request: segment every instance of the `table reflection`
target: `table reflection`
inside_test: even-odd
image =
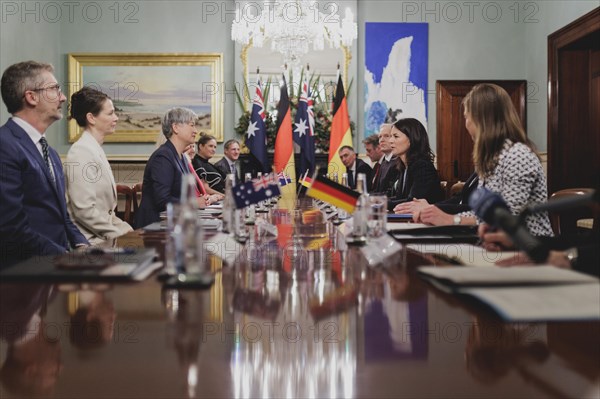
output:
[[[325,227],[308,228],[307,224],[317,220],[316,212],[302,214],[297,211],[278,210],[270,213],[271,221],[277,224],[278,235],[277,239],[251,242],[252,252],[236,264],[234,273],[233,318],[237,327],[237,335],[230,362],[234,397],[354,397],[357,361],[356,307],[357,293],[353,283],[342,271],[344,256],[335,246],[336,237],[323,234]]]
[[[162,292],[162,298],[167,318],[166,338],[167,346],[175,351],[181,372],[181,379],[188,397],[195,398],[199,380],[198,371],[198,357],[201,345],[202,329],[202,322],[204,314],[201,292],[190,290],[173,290],[169,289]]]
[[[0,318],[1,322],[0,339],[7,342],[6,358],[0,370],[0,380],[7,391],[19,396],[28,396],[47,395],[52,393],[63,367],[61,357],[60,337],[56,335],[56,330],[49,328],[45,320],[47,303],[53,298],[54,287],[49,285],[29,284],[25,285],[13,284],[2,286],[0,305]]]

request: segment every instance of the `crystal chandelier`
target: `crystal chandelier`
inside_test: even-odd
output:
[[[235,20],[232,25],[232,39],[245,46],[261,47],[268,41],[271,45],[271,49],[282,54],[285,63],[298,65],[301,61],[302,57],[309,52],[311,45],[314,50],[323,50],[327,44],[330,48],[350,47],[357,36],[357,27],[351,9],[347,8],[343,20],[336,13],[324,14],[319,10],[318,3],[314,0],[265,0],[262,9],[255,3],[248,3],[237,7]],[[327,3],[332,8],[336,3]]]

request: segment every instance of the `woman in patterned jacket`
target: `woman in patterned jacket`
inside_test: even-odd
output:
[[[475,170],[479,177],[479,187],[484,187],[501,195],[513,214],[520,214],[529,204],[546,202],[548,198],[546,177],[540,161],[531,141],[527,138],[515,108],[507,92],[502,88],[493,84],[477,84],[467,95],[463,101],[466,128],[474,140],[473,159]],[[526,217],[526,224],[531,234],[538,236],[553,236],[547,212]],[[460,213],[462,219],[459,223],[468,224],[476,220],[472,212]]]

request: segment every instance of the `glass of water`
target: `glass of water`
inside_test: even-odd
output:
[[[375,195],[369,195],[368,200],[368,232],[367,230],[368,237],[379,237],[387,233],[386,223],[387,225],[387,196],[373,194]]]

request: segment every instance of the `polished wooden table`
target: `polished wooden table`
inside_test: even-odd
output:
[[[211,256],[206,260],[217,279],[209,290],[167,290],[153,277],[139,284],[108,285],[90,284],[66,285],[0,284],[1,347],[0,398],[8,398],[40,395],[62,398],[135,398],[224,397],[277,398],[288,397],[443,398],[458,397],[481,398],[597,397],[600,372],[600,328],[598,323],[506,324],[480,305],[436,291],[414,275],[416,266],[434,263],[435,259],[404,249],[381,267],[369,267],[360,248],[345,246],[339,233],[328,227],[328,237],[295,239],[286,223],[280,223],[279,238],[253,237],[232,265],[223,265],[219,258]],[[134,232],[118,240],[120,245],[164,247],[164,234]]]

